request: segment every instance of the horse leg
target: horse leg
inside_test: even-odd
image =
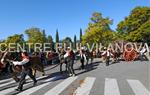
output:
[[[43,76],[45,75],[44,66],[41,66],[42,77]]]
[[[41,72],[42,72],[42,76],[44,76],[45,75],[44,66],[42,65],[43,66],[37,65],[37,70]]]
[[[41,66],[42,76],[46,75],[45,74],[44,67],[43,65]]]
[[[12,72],[11,76],[12,76],[13,79],[17,82],[21,81],[20,80],[17,76],[17,72]]]
[[[36,69],[32,68],[32,75],[35,76],[36,76]]]

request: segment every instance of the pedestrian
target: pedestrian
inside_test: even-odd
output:
[[[145,47],[143,46],[139,53],[140,56],[139,57],[141,61],[147,60],[146,54],[146,50],[147,51]]]
[[[80,65],[81,69],[82,69],[86,68],[85,67],[84,63],[86,59],[84,48],[81,48],[80,53],[80,57],[81,67]]]
[[[105,56],[106,66],[109,66],[110,58],[110,57],[114,55],[111,53],[111,49],[106,50],[106,48],[104,48],[104,53],[103,51],[102,56]]]
[[[60,64],[60,73],[62,74],[63,73],[62,70],[62,65],[65,64],[66,66],[66,72],[67,70],[67,63],[64,57],[64,56],[66,53],[63,48],[60,50],[59,56]]]
[[[51,50],[49,53],[48,51],[47,58],[47,63],[48,65],[52,65],[53,52]]]
[[[40,56],[41,60],[41,64],[42,63],[45,65],[47,65],[46,54],[42,51]]]
[[[21,79],[20,79],[18,88],[14,90],[21,91],[23,90],[23,86],[25,82],[26,75],[27,75],[34,81],[33,86],[35,86],[37,82],[36,78],[34,78],[36,77],[32,75],[32,72],[30,60],[28,55],[27,52],[23,52],[21,53],[22,59],[22,61],[18,62],[20,61],[13,61],[11,62],[15,65],[22,65]]]
[[[67,69],[70,77],[71,76],[75,76],[74,68],[73,68],[75,57],[73,50],[72,51],[70,47],[68,47],[65,55],[64,56],[64,57],[67,62]]]

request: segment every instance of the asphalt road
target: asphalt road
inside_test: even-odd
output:
[[[61,75],[59,71],[59,66],[54,67],[56,66],[54,65],[45,67],[46,75],[47,76],[41,76],[40,72],[37,73],[37,77],[38,81],[37,86],[33,87],[32,84],[33,83],[29,78],[24,86],[24,90],[22,92],[18,92],[14,91],[18,84],[16,83],[11,79],[0,80],[0,95],[14,95],[18,94],[19,95],[52,95],[150,95],[150,62],[148,61],[138,61],[128,62],[122,61],[118,63],[112,64],[108,66],[105,66],[105,63],[101,62],[101,60],[99,59],[95,59],[93,63],[87,65],[85,70],[81,70],[79,69],[80,65],[80,62],[76,61],[74,66],[76,75],[75,77],[68,77],[65,72]],[[63,67],[64,71],[65,69],[65,64]]]

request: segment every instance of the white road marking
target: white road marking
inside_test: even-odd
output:
[[[66,79],[62,82],[57,85],[53,88],[44,94],[45,95],[58,95],[64,90],[74,81],[78,78],[77,76],[75,77],[70,77]]]
[[[15,87],[9,88],[2,91],[0,91],[0,95],[4,95],[14,91],[16,89],[16,85]],[[23,86],[26,86],[32,83],[27,83]]]
[[[84,81],[80,86],[81,87],[76,88],[78,89],[72,94],[75,95],[89,95],[91,90],[96,78],[92,77],[87,77]]]
[[[150,95],[150,93],[147,88],[145,88],[143,84],[138,80],[127,80],[127,81],[135,94],[136,95]]]
[[[0,91],[0,95],[4,95],[14,91],[16,87],[15,85],[14,87],[10,88]],[[43,77],[38,77],[37,80],[41,79],[45,77],[48,77],[46,76],[41,76]],[[27,83],[23,85],[26,86],[32,83]],[[33,80],[29,80],[26,82],[31,82]]]
[[[0,80],[0,84],[4,82],[5,82],[13,80],[12,78],[8,78],[10,79],[6,79]]]
[[[118,88],[117,80],[116,79],[106,78],[105,81],[105,88],[104,95],[120,95],[119,86]]]
[[[42,82],[48,82],[43,84],[42,84],[38,86],[36,86],[27,90],[24,91],[16,95],[29,95],[33,93],[46,86],[50,84],[51,83],[53,82],[51,81],[58,79],[60,77],[58,76],[59,77],[54,77],[46,80]]]
[[[3,84],[0,84],[0,88],[4,86],[6,86],[10,84],[15,83],[14,79],[13,81],[8,82]]]
[[[6,86],[13,83],[17,83],[13,80],[12,81],[2,84],[0,84],[0,88],[4,86]],[[29,77],[26,77],[27,80]]]

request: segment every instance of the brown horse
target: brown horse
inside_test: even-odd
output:
[[[17,76],[20,72],[21,74],[22,68],[23,67],[18,65],[14,66],[13,64],[11,64],[10,60],[14,60],[13,56],[12,58],[13,52],[5,52],[1,60],[1,63],[5,65],[6,64],[10,64],[11,70],[11,75],[13,79],[17,82],[19,81],[19,78]],[[40,73],[41,71],[43,76],[45,74],[44,69],[44,67],[42,63],[41,62],[40,58],[36,56],[31,56],[33,57],[30,57],[31,66],[33,75],[35,76],[36,74],[36,70],[40,71]]]

